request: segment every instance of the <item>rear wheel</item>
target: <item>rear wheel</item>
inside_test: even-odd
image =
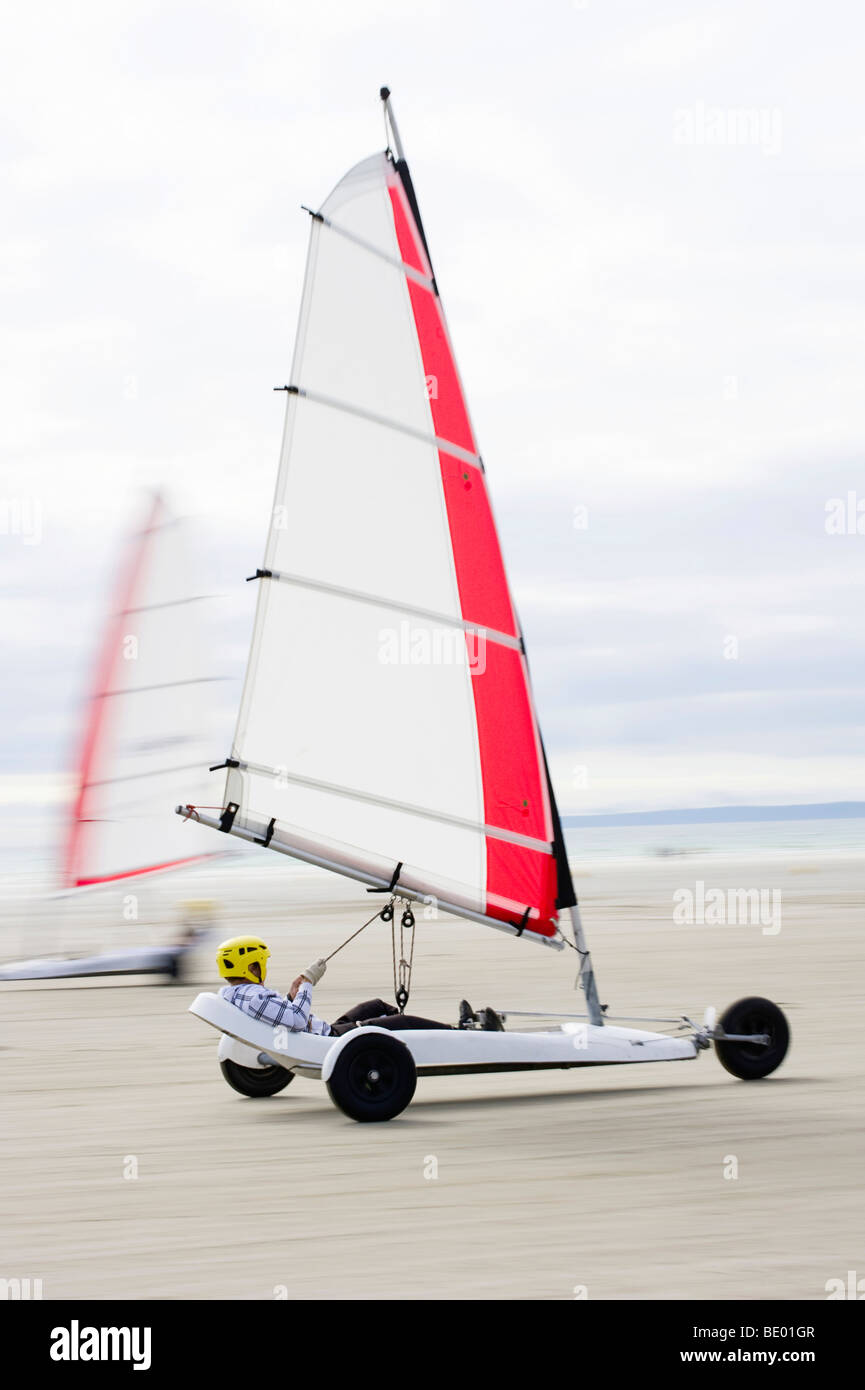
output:
[[[741,1079],[760,1079],[775,1071],[783,1060],[789,1047],[790,1033],[786,1018],[780,1008],[771,1001],[760,997],[749,997],[732,1004],[720,1018],[720,1027],[724,1032],[736,1034],[761,1034],[769,1036],[769,1044],[715,1041],[715,1049],[722,1065],[727,1071]]]
[[[337,1058],[327,1085],[331,1099],[348,1116],[359,1122],[387,1121],[401,1113],[409,1104],[415,1092],[417,1075],[413,1058],[408,1048],[399,1040],[382,1033],[370,1033],[365,1037],[361,1028],[358,1035],[343,1047]]]
[[[250,1068],[242,1066],[229,1059],[220,1060],[220,1068],[225,1079],[234,1090],[245,1096],[256,1098],[274,1095],[281,1091],[295,1079],[295,1073],[280,1066],[274,1065],[258,1068]]]

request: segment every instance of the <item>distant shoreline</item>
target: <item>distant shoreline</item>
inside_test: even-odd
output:
[[[865,802],[836,802],[797,805],[767,806],[734,806],[619,813],[600,813],[592,815],[565,815],[560,818],[564,828],[596,828],[607,827],[779,821],[865,818]]]

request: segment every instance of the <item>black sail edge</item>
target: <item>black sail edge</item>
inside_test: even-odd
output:
[[[556,908],[560,910],[577,905],[577,898],[568,861],[564,836],[559,812],[547,760],[543,739],[539,730],[539,735],[547,785],[553,830],[553,847],[557,870]]]
[[[407,162],[403,157],[394,161],[394,167],[401,180],[412,214],[419,233],[431,272],[434,286],[436,285],[435,273],[414,187]]]

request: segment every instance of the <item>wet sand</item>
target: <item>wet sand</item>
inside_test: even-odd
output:
[[[422,1079],[410,1109],[387,1125],[357,1125],[334,1108],[322,1084],[298,1078],[283,1094],[264,1101],[245,1100],[226,1087],[216,1064],[217,1034],[185,1012],[197,989],[215,987],[209,951],[196,954],[189,985],[130,981],[0,985],[0,1052],[4,1081],[2,1276],[42,1278],[44,1298],[572,1299],[582,1286],[590,1299],[826,1298],[825,1281],[864,1271],[861,1016],[865,887],[862,860],[711,862],[688,858],[595,868],[576,877],[603,998],[612,1013],[702,1017],[704,1006],[762,993],[783,1004],[794,1038],[783,1069],[762,1083],[737,1082],[709,1052],[692,1062],[567,1072]],[[411,1009],[454,1022],[459,998],[511,1008],[575,1009],[573,952],[558,954],[466,923],[419,921]],[[270,982],[284,987],[309,960],[330,950],[370,914],[372,899],[349,884],[318,876],[268,873],[260,884],[248,872],[230,891],[222,880],[219,937],[260,930],[273,949]],[[389,929],[377,922],[335,959],[316,993],[316,1012],[330,1018],[364,997],[392,995]],[[672,893],[701,879],[710,887],[779,888],[782,928],[774,934],[757,925],[674,925]],[[150,907],[164,929],[176,889],[163,885]],[[99,906],[76,911],[79,926],[99,936]]]

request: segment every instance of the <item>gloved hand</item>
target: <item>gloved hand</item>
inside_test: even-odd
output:
[[[318,959],[309,967],[303,973],[304,978],[314,985],[318,984],[325,972],[327,967],[325,959]]]

